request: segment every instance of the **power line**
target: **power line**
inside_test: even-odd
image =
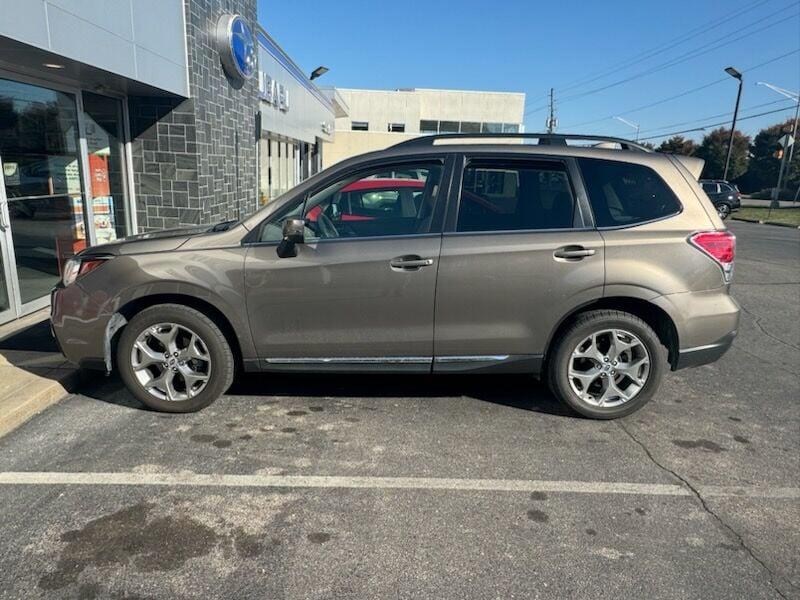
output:
[[[567,128],[572,129],[601,122],[612,118],[617,115],[627,115],[659,105],[697,92],[719,84],[723,82],[729,81],[730,77],[724,77],[662,99],[643,105],[607,116],[569,126]],[[751,72],[762,67],[800,52],[800,48],[797,48],[742,70],[743,73]]]
[[[657,127],[650,128],[643,131],[640,133],[650,133],[661,130],[701,122],[706,120],[729,116],[732,116],[733,112],[727,112],[711,115],[709,115],[704,117]],[[792,108],[797,104],[795,102],[786,98],[782,98],[780,99],[771,101],[755,105],[742,109],[743,112],[748,112],[755,109],[780,103],[792,102]]]
[[[594,94],[599,92],[663,70],[682,63],[721,48],[737,42],[745,38],[782,24],[792,17],[800,16],[800,13],[796,13],[786,18],[782,17],[778,20],[738,37],[730,39],[730,35],[747,28],[741,29],[726,35],[720,38],[659,65],[654,66],[647,70],[606,85],[579,94],[575,94],[566,98],[562,99],[562,103],[566,101],[572,100]],[[714,44],[722,40],[725,41],[709,48],[709,44]],[[766,19],[761,19],[748,26],[749,27]],[[779,12],[791,7],[786,7]]]
[[[739,41],[745,38],[782,24],[792,18],[800,15],[800,13],[796,13],[786,18],[782,17],[774,22],[735,38],[730,39],[731,35],[745,30],[774,16],[779,13],[795,6],[796,2],[785,7],[732,32],[658,65],[653,66],[646,70],[600,87],[561,99],[562,103],[597,93],[629,82],[634,80],[663,70],[690,60]],[[546,109],[547,105],[525,112],[525,116]]]
[[[691,30],[679,38],[668,43],[659,45],[636,55],[618,66],[588,79],[584,78],[573,81],[558,88],[564,91],[595,81],[639,63],[680,45],[721,26],[773,0],[761,0],[763,1],[741,8],[722,20],[716,19],[707,22]]]
[[[678,134],[702,131],[714,127],[723,126],[730,123],[729,119],[721,122],[707,124],[694,128],[646,137],[640,139],[640,141],[645,140],[664,138],[670,137]],[[741,118],[738,121],[742,121],[751,119],[788,110],[794,110],[796,105],[773,110],[772,110]]]

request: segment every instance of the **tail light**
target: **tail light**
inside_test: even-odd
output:
[[[736,240],[735,235],[727,231],[709,231],[694,233],[689,239],[690,243],[710,257],[721,267],[725,282],[729,283],[732,278],[734,266]]]

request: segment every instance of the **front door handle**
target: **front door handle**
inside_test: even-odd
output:
[[[597,252],[593,249],[588,249],[582,246],[576,245],[568,245],[560,248],[554,251],[553,256],[559,259],[574,260],[580,260],[586,257],[592,256]]]
[[[423,258],[417,255],[407,255],[394,258],[390,262],[390,267],[394,270],[417,270],[422,267],[433,265],[433,259],[429,258]]]

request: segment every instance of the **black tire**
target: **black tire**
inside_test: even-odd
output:
[[[583,416],[595,419],[613,419],[625,416],[639,409],[651,399],[657,390],[668,368],[667,350],[651,327],[641,319],[629,313],[615,310],[597,310],[583,313],[570,325],[566,328],[554,342],[547,364],[547,380],[552,393],[565,405]],[[604,407],[596,406],[584,400],[573,390],[568,373],[573,351],[585,339],[593,333],[607,329],[622,329],[636,336],[646,348],[650,363],[650,369],[645,383],[634,397],[615,407]]]
[[[731,216],[732,210],[732,206],[726,202],[722,202],[717,204],[715,208],[716,208],[719,217],[724,220]]]
[[[161,304],[144,309],[133,317],[123,330],[117,346],[116,359],[121,378],[132,395],[148,407],[163,412],[180,413],[195,412],[208,406],[220,397],[230,386],[233,380],[235,369],[234,360],[229,343],[217,325],[208,316],[197,310],[180,304]],[[203,389],[189,399],[172,401],[155,397],[145,389],[136,377],[131,360],[131,352],[138,336],[148,328],[160,323],[172,323],[189,328],[201,338],[210,358],[210,369],[208,381]]]

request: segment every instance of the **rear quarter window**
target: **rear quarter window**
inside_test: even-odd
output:
[[[622,227],[665,218],[679,213],[682,207],[677,197],[655,171],[646,166],[623,162],[598,159],[578,158],[597,226],[602,227]]]

